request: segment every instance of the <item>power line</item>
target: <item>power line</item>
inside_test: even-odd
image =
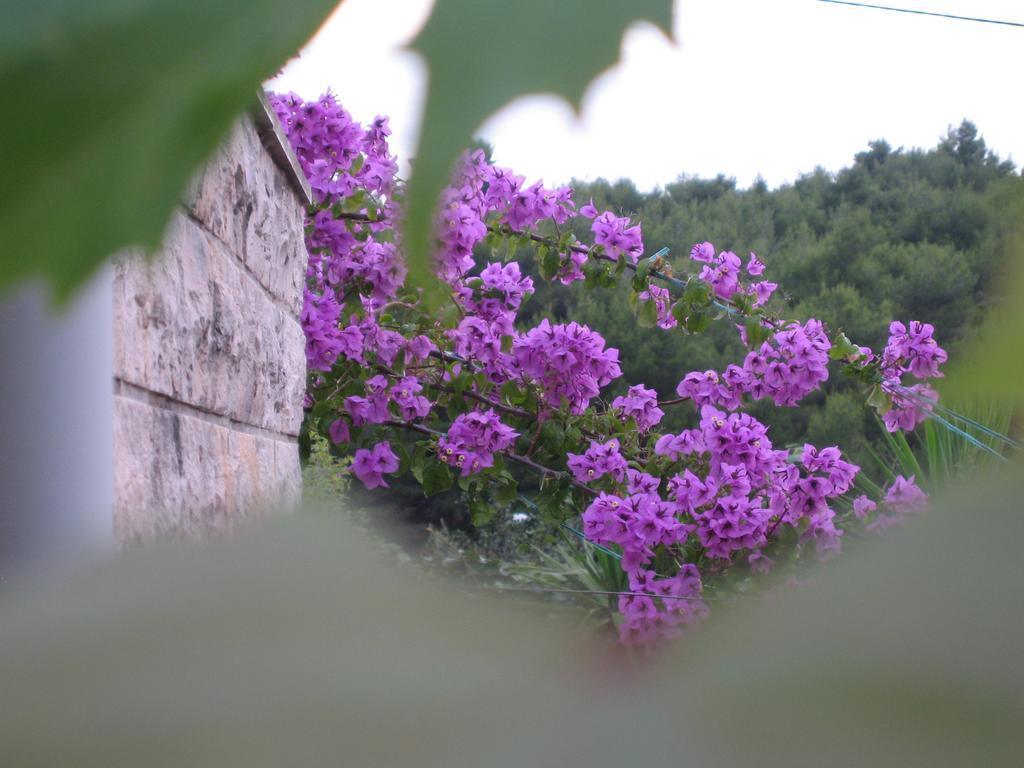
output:
[[[948,14],[903,8],[869,4],[844,0],[817,0],[821,2],[897,12],[976,22],[1019,27],[1024,27],[1024,23]]]

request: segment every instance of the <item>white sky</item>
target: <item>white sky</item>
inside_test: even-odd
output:
[[[682,174],[733,176],[745,187],[760,174],[772,187],[821,166],[834,171],[848,164],[870,139],[885,138],[895,147],[929,147],[964,117],[976,122],[990,148],[1018,163],[1024,156],[1024,106],[1020,98],[1024,28],[925,17],[801,0],[675,0],[675,46],[651,25],[637,23],[625,34],[622,61],[597,79],[586,94],[582,116],[578,119],[566,103],[553,96],[529,96],[517,100],[486,121],[479,132],[495,146],[495,161],[529,177],[553,184],[579,179],[629,177],[643,190],[668,183]],[[365,123],[379,113],[391,116],[393,149],[403,162],[413,155],[427,72],[418,56],[403,49],[427,19],[434,0],[346,0],[307,46],[268,87],[313,98],[329,87],[355,118]],[[1024,1],[1014,0],[875,0],[877,4],[1024,22]],[[508,65],[514,66],[517,53],[512,47]]]

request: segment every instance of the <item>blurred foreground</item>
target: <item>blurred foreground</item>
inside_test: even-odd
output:
[[[267,521],[225,541],[138,551],[69,580],[10,585],[0,596],[0,690],[0,740],[6,766],[260,766],[341,764],[351,766],[733,764],[754,760],[759,765],[1011,765],[1024,747],[1024,668],[1018,654],[1024,645],[1021,478],[996,479],[938,501],[926,517],[868,548],[827,564],[809,586],[779,589],[771,599],[716,610],[712,620],[691,638],[653,658],[634,658],[580,634],[550,606],[423,581],[411,568],[398,566],[386,546],[335,515],[315,511]]]

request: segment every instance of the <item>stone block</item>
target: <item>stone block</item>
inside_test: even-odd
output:
[[[265,288],[298,317],[302,305],[302,289],[307,259],[304,241],[304,205],[285,171],[279,167],[264,148],[254,123],[247,116],[239,120],[220,150],[195,177],[186,196],[185,205],[204,227],[222,241],[248,268]]]
[[[114,404],[115,495],[114,533],[122,544],[142,543],[159,538],[200,536],[229,531],[237,522],[262,514],[268,509],[292,507],[300,499],[301,485],[297,443],[264,435],[242,432],[180,409],[173,410],[118,394]]]
[[[161,251],[151,264],[136,256],[123,257],[115,266],[114,291],[114,377],[205,411],[274,432],[297,436],[301,424],[305,374],[304,338],[297,316],[273,301],[221,242],[183,214],[174,215]]]

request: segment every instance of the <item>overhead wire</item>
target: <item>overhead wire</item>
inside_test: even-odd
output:
[[[851,0],[818,0],[819,2],[895,12],[951,19],[1017,27],[1024,27],[1024,23],[1009,21],[957,15],[914,9],[895,7],[855,2]]]

